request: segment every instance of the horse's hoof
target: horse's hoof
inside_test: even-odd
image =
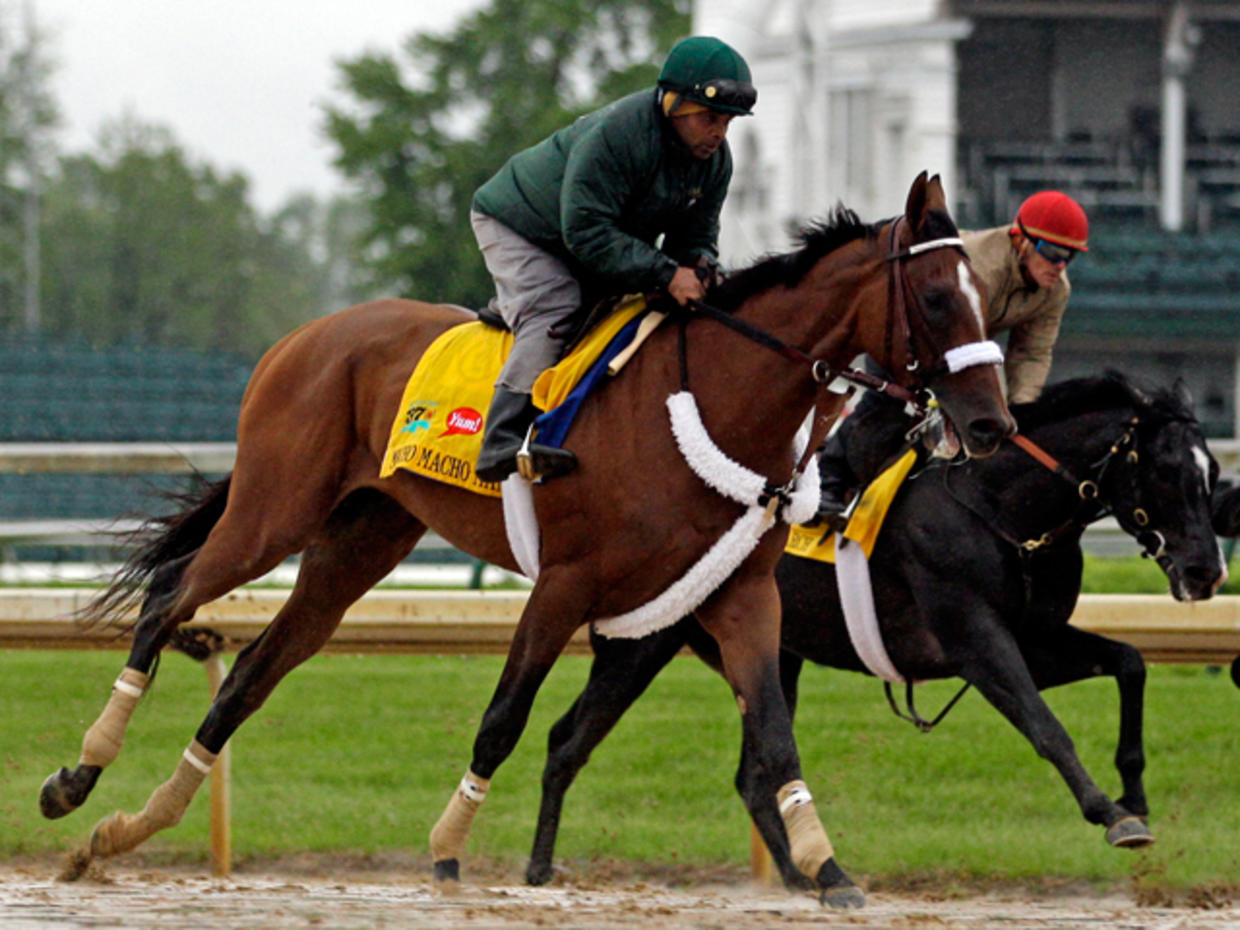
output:
[[[1120,848],[1138,848],[1150,845],[1155,842],[1155,837],[1150,831],[1147,824],[1141,818],[1134,816],[1127,816],[1113,824],[1106,830],[1106,840],[1110,845]]]
[[[436,883],[451,882],[459,882],[459,860],[455,858],[442,860],[434,862],[433,878]]]
[[[865,906],[866,899],[864,894],[841,869],[833,858],[827,860],[819,870],[816,879],[821,891],[819,900],[822,905],[837,909],[858,909]]]
[[[92,856],[89,849],[79,849],[72,852],[67,860],[64,868],[57,877],[58,882],[75,882],[85,875],[92,862]]]
[[[864,907],[866,903],[866,897],[860,888],[854,885],[848,885],[822,890],[820,897],[820,904],[835,909],[859,909]]]
[[[531,862],[527,867],[526,876],[526,883],[532,886],[540,886],[548,884],[553,879],[554,869],[549,863],[541,863],[537,865]]]
[[[121,847],[117,840],[118,826],[125,815],[121,811],[117,811],[97,823],[90,836],[88,843],[89,854],[94,858],[107,858],[127,850]]]
[[[48,819],[56,819],[64,816],[76,809],[85,801],[99,776],[101,769],[96,766],[79,766],[72,770],[62,767],[46,779],[40,790],[39,805],[41,813]]]

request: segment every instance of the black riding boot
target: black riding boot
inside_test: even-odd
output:
[[[847,523],[847,514],[850,492],[857,486],[857,479],[849,463],[838,429],[827,441],[818,460],[820,475],[820,503],[813,522],[826,526],[835,531],[842,531]]]
[[[571,472],[577,465],[575,454],[567,450],[535,443],[526,443],[529,427],[540,412],[533,404],[529,394],[515,392],[501,386],[497,386],[487,414],[483,442],[475,469],[476,477],[485,482],[500,482],[519,469],[518,456],[529,464],[520,470],[523,476],[532,479],[536,477],[551,478]]]

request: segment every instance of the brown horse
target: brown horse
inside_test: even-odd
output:
[[[574,473],[532,488],[541,538],[540,571],[516,630],[508,659],[476,736],[470,768],[430,836],[437,880],[456,880],[469,826],[494,772],[514,748],[547,670],[580,625],[633,611],[678,581],[747,510],[705,484],[689,467],[667,425],[667,397],[691,387],[706,430],[733,461],[781,486],[795,471],[794,437],[812,409],[834,413],[841,399],[823,388],[855,355],[866,351],[909,383],[932,388],[972,454],[989,454],[1013,427],[982,327],[976,279],[962,250],[938,181],[921,174],[910,188],[904,217],[874,227],[846,211],[806,233],[799,251],[763,260],[715,290],[708,299],[749,329],[751,340],[710,318],[658,330],[608,387],[586,399],[567,439],[580,464]],[[490,562],[515,569],[499,501],[403,472],[381,480],[379,468],[410,369],[438,335],[474,316],[457,308],[392,299],[363,305],[308,323],[279,342],[257,365],[241,405],[235,470],[182,513],[164,520],[103,597],[97,618],[114,620],[127,598],[143,598],[131,652],[106,708],[85,736],[79,764],[49,776],[39,800],[46,816],[63,816],[84,801],[104,767],[117,757],[129,719],[163,646],[198,607],[269,571],[293,553],[303,552],[298,580],[287,602],[260,637],[243,649],[175,772],[136,816],[118,812],[99,823],[90,839],[89,856],[108,856],[134,848],[152,834],[177,822],[224,743],[288,672],[322,648],[347,608],[401,561],[429,526],[457,547]],[[796,863],[836,906],[858,905],[865,900],[838,865],[805,785],[779,680],[779,596],[772,576],[786,533],[765,530],[750,553],[695,610],[702,624],[716,638],[741,714],[744,741],[757,761],[751,808],[778,797]],[[819,415],[813,445],[821,440],[828,417]]]

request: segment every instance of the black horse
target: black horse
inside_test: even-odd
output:
[[[1176,600],[1208,599],[1225,578],[1225,568],[1211,524],[1211,493],[1218,473],[1181,382],[1173,391],[1147,395],[1117,373],[1051,385],[1037,403],[1012,407],[1023,435],[1034,441],[1044,458],[1011,443],[990,458],[950,465],[935,459],[904,484],[892,506],[869,563],[882,638],[895,669],[909,681],[960,677],[980,691],[1063,776],[1087,821],[1105,826],[1108,843],[1126,848],[1150,843],[1142,735],[1145,664],[1135,647],[1068,626],[1080,589],[1083,562],[1080,541],[1085,526],[1109,512],[1165,571]],[[592,637],[595,657],[587,685],[570,710],[551,729],[537,833],[526,877],[533,885],[548,882],[563,796],[593,749],[666,664],[686,644],[717,670],[721,660],[713,641],[690,616],[662,632],[637,641]],[[782,682],[789,708],[795,709],[798,676],[804,661],[866,672],[847,634],[832,564],[785,555],[776,572],[782,601]],[[1113,801],[1092,780],[1076,756],[1072,740],[1039,694],[1039,690],[1104,674],[1116,677],[1120,693],[1120,733],[1115,759],[1125,793]],[[806,882],[789,859],[787,840],[774,797],[749,809],[786,884],[800,887]],[[743,744],[736,784],[743,798],[755,773],[749,746]]]

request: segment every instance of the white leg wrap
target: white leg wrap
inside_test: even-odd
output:
[[[438,862],[460,858],[463,853],[474,816],[484,800],[489,786],[489,779],[482,779],[468,770],[451,798],[443,813],[430,832],[430,845],[433,861]]]
[[[793,862],[801,872],[811,878],[816,878],[820,869],[834,854],[832,846],[819,819],[810,793],[804,781],[796,780],[785,784],[777,793],[777,803],[788,835]]]
[[[132,850],[156,832],[178,824],[191,800],[205,778],[216,758],[216,754],[209,752],[194,740],[185,751],[172,777],[153,792],[144,809],[138,815],[129,815],[118,811],[99,823],[91,836],[90,847],[92,856],[107,857]]]
[[[133,712],[147,685],[148,678],[147,674],[126,667],[115,682],[108,703],[98,719],[85,733],[79,764],[105,767],[114,761],[120,752],[127,727]]]

